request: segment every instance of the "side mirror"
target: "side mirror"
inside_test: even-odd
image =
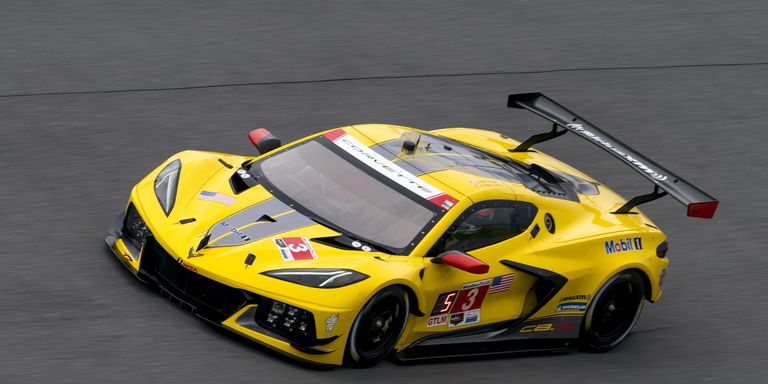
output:
[[[253,130],[248,133],[248,137],[251,142],[256,148],[260,154],[264,154],[270,152],[275,149],[279,148],[281,145],[281,140],[270,133],[267,129],[263,128],[258,128]]]
[[[459,251],[451,250],[452,251],[447,251],[431,259],[431,262],[437,264],[445,264],[464,271],[475,274],[486,274],[489,270],[489,265],[474,257]]]

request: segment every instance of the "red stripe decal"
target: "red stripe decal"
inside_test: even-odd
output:
[[[336,141],[339,138],[344,135],[345,135],[345,131],[342,129],[335,129],[335,130],[327,132],[323,135],[325,137],[332,142]]]
[[[427,200],[447,211],[451,209],[458,201],[457,199],[447,194],[443,193],[432,197]]]

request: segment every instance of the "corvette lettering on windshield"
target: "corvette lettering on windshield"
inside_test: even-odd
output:
[[[445,210],[450,210],[459,200],[445,193],[385,158],[342,130],[336,130],[325,134],[325,137],[334,143],[340,148],[387,178],[404,187]]]

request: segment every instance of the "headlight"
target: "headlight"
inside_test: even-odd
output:
[[[126,240],[135,247],[135,252],[141,249],[147,237],[152,235],[145,222],[138,212],[133,204],[130,204],[124,219],[124,224],[122,230],[124,240]],[[135,258],[138,258],[138,252],[135,253]]]
[[[347,269],[330,269],[319,268],[315,269],[285,269],[262,272],[264,275],[290,282],[306,286],[318,288],[337,288],[356,283],[367,279],[369,276],[359,272]]]
[[[155,179],[154,185],[155,193],[158,200],[167,217],[169,215],[174,205],[178,186],[179,175],[181,168],[181,163],[178,159],[165,166]]]
[[[264,327],[284,336],[293,342],[297,342],[301,344],[311,344],[316,337],[315,328],[314,317],[309,311],[267,298],[262,298],[258,306],[255,317],[255,321]]]

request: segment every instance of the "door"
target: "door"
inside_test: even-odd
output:
[[[536,216],[537,208],[531,203],[504,200],[480,202],[467,209],[436,243],[424,259],[423,289],[426,294],[428,312],[424,324],[415,324],[413,330],[428,333],[453,331],[517,318],[526,307],[528,294],[536,278],[499,263],[503,258],[523,263],[530,262],[535,256],[531,254],[528,243],[530,236],[526,231]],[[468,254],[490,265],[487,274],[472,274],[447,265],[431,263],[431,258],[449,250],[457,250]],[[536,301],[534,296],[528,301]]]

